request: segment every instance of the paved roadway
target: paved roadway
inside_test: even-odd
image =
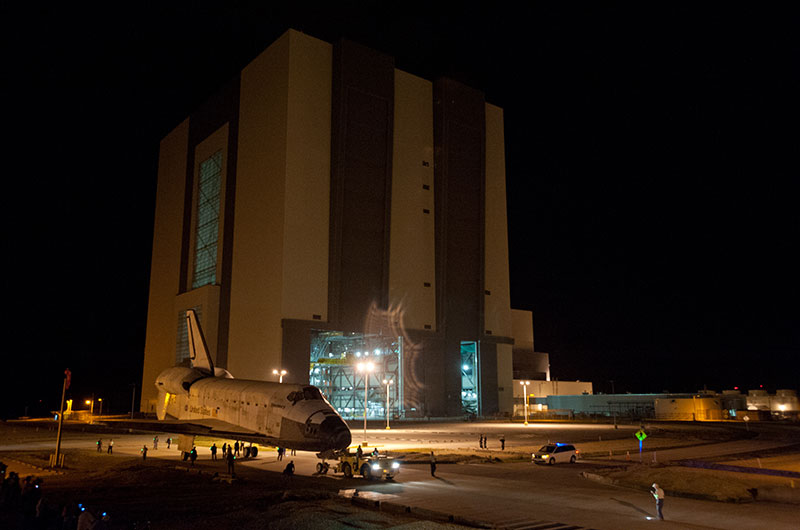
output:
[[[756,503],[741,505],[668,497],[664,510],[666,522],[653,521],[654,502],[648,493],[599,484],[579,477],[580,471],[591,471],[594,465],[589,462],[556,466],[538,466],[526,463],[467,464],[440,464],[435,478],[430,476],[428,464],[406,464],[394,482],[367,482],[359,478],[350,479],[329,475],[318,477],[322,481],[331,481],[346,495],[358,490],[361,495],[486,521],[505,528],[562,530],[580,528],[606,530],[650,528],[729,529],[797,529],[800,518],[800,507],[780,504]],[[389,431],[376,429],[366,432],[371,445],[378,444],[386,448],[419,447],[431,448],[460,447],[477,448],[477,434],[485,433],[499,450],[497,439],[502,433],[511,449],[518,444],[539,444],[551,440],[595,440],[599,436],[614,436],[613,426],[536,424],[526,430],[507,424],[450,424],[396,427]],[[160,434],[160,450],[152,451],[152,435],[114,435],[116,454],[136,455],[145,443],[151,448],[147,458],[180,461],[177,450],[167,451],[164,442],[168,435]],[[256,460],[237,461],[237,469],[281,471],[287,462],[277,462],[274,451],[262,451]],[[62,445],[66,448],[93,448],[99,434],[68,432]],[[317,459],[312,453],[300,452],[295,456],[286,455],[285,460],[294,460],[300,475],[313,475]],[[52,440],[40,439],[19,444],[0,444],[0,450],[34,450],[52,447]],[[207,448],[201,447],[197,466],[225,469],[223,462],[210,462]],[[364,432],[354,429],[353,442],[358,443]],[[729,444],[719,444],[720,450],[726,453],[731,449]],[[703,446],[705,455],[712,455],[712,446]],[[637,427],[625,428],[624,436]],[[746,444],[739,447],[750,449],[753,445]]]

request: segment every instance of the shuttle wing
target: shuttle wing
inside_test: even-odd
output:
[[[265,435],[224,421],[212,419],[196,420],[129,420],[107,420],[103,422],[108,426],[155,432],[166,432],[199,436],[208,436],[264,443],[272,443],[273,439]]]

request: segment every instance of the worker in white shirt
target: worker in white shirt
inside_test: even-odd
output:
[[[653,483],[651,489],[651,493],[655,499],[656,503],[657,515],[660,520],[664,519],[662,512],[664,501],[665,495],[664,491],[657,483]]]

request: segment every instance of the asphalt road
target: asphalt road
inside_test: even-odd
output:
[[[592,470],[596,464],[589,462],[551,466],[538,466],[528,463],[439,464],[436,477],[431,477],[428,464],[405,464],[394,482],[370,482],[359,478],[347,479],[331,474],[316,477],[328,487],[333,486],[346,495],[358,490],[360,495],[472,518],[511,528],[591,528],[599,530],[651,528],[655,523],[660,528],[732,529],[797,529],[800,518],[800,506],[756,502],[742,505],[668,497],[664,508],[665,522],[650,520],[655,514],[654,502],[648,493],[594,483],[581,477],[579,472]],[[438,449],[464,447],[477,448],[477,434],[489,435],[490,445],[502,434],[508,447],[560,440],[574,441],[595,440],[599,436],[631,436],[631,426],[622,430],[600,425],[539,425],[521,429],[519,425],[497,424],[444,424],[435,425],[395,427],[390,431],[376,429],[367,431],[368,442],[390,449],[409,447]],[[303,452],[286,456],[283,462],[277,461],[275,452],[262,450],[257,459],[237,461],[237,470],[252,473],[258,470],[280,472],[289,460],[294,460],[297,474],[313,476],[317,461],[315,454]],[[152,435],[126,435],[114,435],[114,453],[136,455],[144,443],[149,446],[148,460],[163,459],[178,462],[181,458],[175,447],[168,451],[164,443],[168,435],[160,434],[159,450],[152,450]],[[65,448],[91,448],[100,436],[93,433],[67,432],[63,444]],[[0,451],[46,449],[54,444],[45,436],[18,443],[0,443]],[[201,447],[197,466],[224,471],[224,462],[211,462],[207,449]],[[359,443],[364,433],[354,429],[353,442]],[[703,445],[705,455],[712,455],[714,445]],[[730,452],[730,442],[717,447],[724,453]],[[741,448],[752,448],[752,444],[744,443]]]

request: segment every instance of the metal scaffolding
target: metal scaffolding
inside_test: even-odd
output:
[[[388,413],[391,418],[404,418],[402,394],[402,368],[403,336],[392,337],[379,334],[347,333],[336,331],[320,331],[312,332],[310,364],[310,382],[321,390],[325,396],[345,419],[364,418],[364,401],[365,375],[367,375],[367,419],[384,419]],[[367,374],[357,371],[358,363],[372,363],[374,370]],[[383,380],[394,380],[389,387],[389,409],[386,408],[386,387]]]

